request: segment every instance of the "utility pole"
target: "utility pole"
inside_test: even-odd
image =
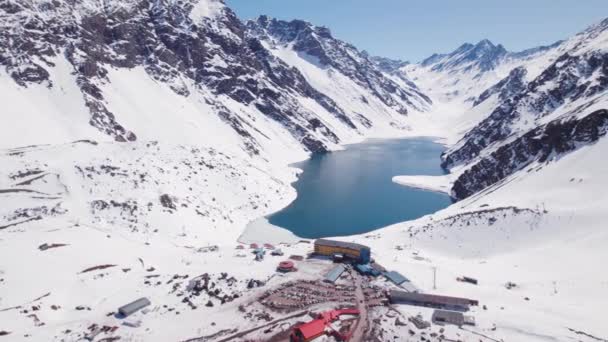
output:
[[[436,269],[437,269],[434,265],[433,267],[433,289],[436,290]]]

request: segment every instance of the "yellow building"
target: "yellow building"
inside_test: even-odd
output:
[[[366,264],[370,262],[371,258],[371,251],[369,247],[360,244],[324,239],[316,239],[314,246],[314,250],[315,254],[327,256],[332,256],[338,254],[344,255],[347,258],[355,260],[357,263]]]

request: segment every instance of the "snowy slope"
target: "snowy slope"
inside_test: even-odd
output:
[[[607,277],[598,270],[597,262],[608,258],[604,247],[608,241],[604,225],[608,203],[604,193],[606,166],[603,156],[607,150],[606,130],[608,101],[606,75],[607,21],[605,20],[549,49],[534,49],[527,60],[511,63],[522,55],[506,53],[499,48],[491,49],[504,57],[484,70],[478,59],[453,59],[458,54],[433,56],[425,65],[409,66],[411,72],[420,74],[414,78],[422,87],[437,104],[431,114],[451,120],[449,125],[437,125],[450,149],[441,158],[452,174],[437,177],[419,176],[401,176],[393,178],[396,183],[449,193],[460,200],[447,209],[412,222],[402,223],[355,239],[385,252],[377,252],[375,257],[387,266],[400,270],[428,292],[478,298],[483,306],[472,310],[478,325],[473,329],[445,331],[465,340],[516,341],[605,341],[608,335],[603,319],[598,316],[608,297]],[[495,72],[512,67],[505,78],[486,88]],[[455,279],[464,275],[479,279],[479,287],[461,283]],[[384,327],[391,335],[407,332],[388,323]],[[399,310],[410,315],[419,312],[418,308],[403,306]],[[433,268],[437,268],[438,284],[434,290],[432,279]],[[463,70],[455,60],[465,61]],[[482,83],[481,89],[473,83],[475,79]],[[512,282],[517,286],[507,289],[507,282]],[[423,315],[428,318],[432,312],[424,310]],[[450,115],[438,112],[451,109]]]
[[[419,63],[406,65],[399,70],[400,74],[408,77],[419,86],[421,90],[433,100],[432,114],[423,126],[430,134],[445,137],[447,144],[453,144],[478,123],[489,115],[502,99],[509,96],[535,77],[549,64],[557,58],[558,54],[557,50],[562,48],[563,42],[558,42],[549,46],[543,46],[518,52],[507,51],[501,44],[496,45],[488,40],[482,40],[476,44],[466,43],[450,53],[432,55]]]
[[[91,125],[110,141],[134,141],[146,130],[156,130],[173,121],[186,120],[200,126],[201,109],[194,113],[192,107],[172,105],[173,101],[205,104],[211,113],[204,120],[217,116],[240,137],[242,147],[251,153],[259,153],[263,140],[274,135],[268,128],[277,124],[307,151],[323,151],[336,148],[340,142],[359,139],[369,130],[376,118],[367,118],[364,113],[354,113],[337,105],[336,101],[311,85],[302,74],[271,54],[248,30],[221,0],[188,1],[181,4],[170,1],[149,2],[134,0],[103,6],[96,2],[84,1],[74,4],[36,0],[5,3],[0,11],[3,44],[0,53],[0,61],[3,71],[2,82],[8,96],[16,95],[14,113],[27,112],[26,116],[34,116],[25,99],[46,97],[53,99],[48,112],[69,110],[76,126]],[[397,107],[400,113],[425,109],[424,95],[400,89],[398,85],[390,84],[401,102],[388,97],[382,100],[383,107]],[[148,116],[151,126],[143,128],[127,116],[142,109],[148,112],[151,107],[155,108]],[[381,124],[392,123],[394,127],[404,127],[406,119],[401,115],[382,120]],[[72,127],[67,141],[100,135],[89,132],[78,133]],[[43,119],[28,121],[34,133],[45,129]],[[128,92],[134,99],[118,99],[125,92],[114,94],[118,87],[129,87]],[[147,108],[144,99],[150,91],[154,91],[156,103]],[[367,89],[361,96],[373,96],[375,89]],[[178,119],[163,113],[167,110],[177,113]],[[137,86],[147,81],[142,90]],[[160,84],[153,88],[150,81]],[[369,73],[378,73],[374,68]],[[10,146],[20,145],[17,141]]]
[[[285,254],[306,255],[311,246],[282,231],[275,233],[258,218],[286,206],[296,195],[291,185],[298,171],[287,166],[315,152],[337,149],[343,144],[374,136],[434,135],[449,144],[453,174],[442,178],[397,177],[398,182],[448,192],[461,183],[463,199],[445,210],[413,222],[402,223],[364,236],[346,238],[370,245],[381,264],[404,273],[425,291],[475,297],[488,307],[473,309],[480,325],[472,332],[446,326],[445,337],[464,340],[545,341],[598,341],[576,330],[605,339],[608,335],[596,308],[605,305],[608,280],[594,266],[594,261],[606,259],[603,223],[608,199],[596,189],[605,189],[605,74],[606,22],[559,44],[513,54],[487,41],[465,45],[455,53],[435,56],[421,64],[393,66],[401,63],[373,58],[331,35],[330,30],[301,21],[286,22],[265,17],[243,24],[221,0],[169,1],[76,2],[36,0],[0,2],[0,101],[5,104],[0,136],[0,338],[12,341],[78,341],[94,330],[93,325],[120,325],[116,332],[99,334],[95,340],[119,336],[128,341],[174,341],[199,336],[227,336],[234,328],[245,329],[268,322],[251,303],[262,292],[252,280],[268,281],[273,287],[287,280],[274,276],[277,258],[254,262],[249,251],[237,249],[237,240],[263,242],[291,241],[283,247]],[[508,126],[512,135],[484,137],[476,133],[493,111],[517,97],[526,117],[499,116],[489,128]],[[113,317],[118,307],[144,295],[153,301],[149,309],[123,321]],[[420,336],[379,317],[387,340],[420,340]],[[495,140],[473,155],[455,152],[481,139]],[[210,283],[199,294],[186,291],[191,281],[200,275]],[[464,274],[481,278],[480,287],[469,287],[453,279]],[[301,277],[312,278],[326,270],[312,261],[313,271],[302,270]],[[399,307],[400,312],[430,316],[430,310]],[[433,290],[430,267],[439,268],[439,287]],[[241,236],[245,226],[253,220],[258,233]],[[549,103],[555,106],[532,111],[530,103]],[[525,163],[506,157],[523,150]],[[482,171],[505,170],[504,174],[472,172],[477,164]],[[567,85],[560,102],[551,97]],[[505,290],[506,281],[516,282],[517,289]],[[526,73],[511,72],[517,67],[525,68]]]
[[[443,54],[435,54],[416,64],[410,64],[400,69],[419,84],[422,90],[432,92],[432,98],[438,101],[447,102],[473,102],[480,92],[488,88],[507,76],[512,69],[524,65],[546,64],[555,49],[559,48],[562,42],[558,42],[552,45],[540,47],[519,52],[509,52],[501,44],[496,45],[487,39],[474,44],[465,43],[451,53]],[[532,70],[530,74],[535,74],[540,71]]]
[[[473,309],[477,324],[472,333],[456,329],[446,333],[452,336],[459,334],[464,340],[503,341],[602,341],[608,336],[605,320],[598,313],[608,300],[608,278],[599,269],[601,261],[608,258],[605,247],[608,237],[604,225],[608,200],[602,190],[608,186],[605,175],[608,170],[602,156],[608,147],[608,140],[604,139],[595,144],[583,147],[553,163],[538,163],[511,175],[500,184],[461,201],[442,211],[415,221],[402,223],[356,238],[358,242],[368,244],[376,251],[374,255],[385,267],[399,270],[421,288],[432,293],[463,296],[478,299],[481,306]],[[422,312],[425,317],[430,317],[432,311],[403,305],[398,308],[408,316]],[[458,282],[456,278],[465,275],[479,279],[479,286]],[[388,323],[384,328],[396,334],[408,332]],[[437,267],[437,289],[433,288],[433,267]],[[510,281],[517,286],[509,290],[504,286]],[[490,338],[481,338],[480,333]],[[575,331],[594,336],[590,337]]]
[[[359,51],[353,46],[334,38],[328,28],[315,26],[310,23],[298,20],[288,22],[262,16],[247,23],[249,33],[260,40],[273,55],[299,71],[314,88],[333,99],[353,121],[370,128],[376,124],[383,125],[382,129],[402,126],[402,118],[409,113],[423,112],[429,109],[431,102],[427,96],[420,92],[416,85],[406,78],[395,77],[381,68],[367,53]]]
[[[510,96],[492,96],[498,99],[498,104],[489,114],[467,133],[442,156],[444,167],[466,169],[453,188],[456,198],[462,198],[502,179],[514,171],[525,167],[534,160],[546,161],[559,158],[585,144],[593,143],[605,135],[604,120],[607,97],[608,79],[606,68],[607,22],[604,21],[562,43],[559,49],[561,55],[538,75],[524,86],[519,82],[515,82],[516,86],[509,92]],[[496,165],[490,168],[489,163]]]
[[[77,2],[36,0],[0,3],[0,100],[4,105],[0,144],[0,318],[0,339],[39,341],[76,341],[84,338],[92,324],[113,326],[122,322],[111,316],[117,307],[144,295],[152,299],[151,311],[138,317],[144,321],[142,328],[120,326],[117,335],[128,341],[156,341],[179,340],[214,332],[219,321],[231,322],[237,310],[255,292],[247,288],[251,280],[265,280],[274,273],[275,260],[252,264],[251,256],[234,250],[246,224],[287,205],[296,195],[291,185],[298,172],[287,165],[309,157],[309,153],[336,149],[369,136],[402,136],[408,134],[408,115],[428,110],[429,100],[410,83],[393,81],[366,58],[355,61],[367,67],[367,72],[351,75],[333,70],[334,78],[314,77],[329,72],[324,66],[313,64],[296,69],[288,51],[282,55],[254,36],[220,0],[170,1]],[[185,288],[194,277],[206,273],[217,288],[195,296],[184,296]],[[306,246],[285,247],[286,252],[305,254]],[[366,76],[378,81],[372,88],[361,85]],[[334,80],[344,87],[340,91],[329,91]],[[367,99],[351,103],[345,93]],[[348,46],[330,36],[330,44]],[[242,326],[258,325],[255,317]]]

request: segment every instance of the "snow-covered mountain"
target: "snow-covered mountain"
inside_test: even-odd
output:
[[[123,193],[121,203],[130,202],[140,208],[164,193],[161,185],[173,177],[168,173],[152,182],[144,182],[145,174],[137,164],[119,173],[123,180],[105,185],[105,195],[73,191],[72,188],[92,188],[98,186],[91,174],[81,170],[103,167],[112,170],[132,153],[134,161],[147,151],[162,159],[190,152],[190,159],[213,158],[218,152],[230,155],[223,168],[224,176],[241,174],[244,165],[254,165],[264,173],[256,182],[276,184],[284,191],[294,174],[284,166],[289,162],[305,158],[308,153],[338,148],[341,143],[356,141],[370,135],[403,134],[408,127],[408,112],[420,112],[429,109],[430,100],[404,77],[394,77],[384,72],[365,54],[348,44],[333,38],[328,30],[300,21],[288,23],[262,17],[245,25],[219,0],[176,2],[170,1],[78,2],[37,0],[4,2],[0,8],[0,92],[5,105],[4,118],[11,123],[0,126],[1,146],[9,149],[6,156],[27,156],[17,159],[28,162],[4,168],[6,197],[23,190],[14,175],[31,175],[46,182],[49,176],[57,186],[68,188],[60,195],[51,195],[43,205],[36,196],[43,189],[32,189],[31,203],[16,202],[4,207],[2,226],[19,224],[21,216],[14,213],[35,208],[64,208],[51,214],[71,217],[80,205],[90,206],[90,215],[99,201],[109,203],[112,189],[125,181],[133,186],[130,193]],[[211,201],[204,204],[208,210],[190,208],[191,213],[216,212],[217,216],[200,214],[198,220],[209,220],[212,226],[235,219]],[[183,155],[167,164],[175,163],[176,172],[193,176],[191,167],[180,163],[189,157]],[[175,199],[189,197],[192,186],[172,190]],[[50,167],[46,156],[54,153],[70,155]],[[196,172],[215,173],[218,169],[202,160]],[[260,193],[250,205],[257,208],[265,203]],[[143,219],[144,211],[130,211],[130,215]],[[144,199],[138,190],[154,193],[150,199]],[[236,201],[240,207],[249,200],[244,197]],[[115,142],[133,142],[127,146],[114,146]],[[33,151],[49,151],[40,157]],[[118,149],[115,159],[108,153]],[[24,218],[44,216],[32,214]]]
[[[522,53],[505,53],[501,47],[483,43],[489,55],[461,53],[436,56],[425,64],[412,65],[402,68],[435,102],[428,117],[449,148],[442,156],[443,164],[451,173],[444,176],[402,176],[393,178],[398,183],[449,193],[459,201],[446,209],[415,221],[398,224],[360,238],[377,249],[397,249],[380,260],[394,267],[404,263],[403,269],[419,279],[428,276],[430,264],[444,274],[438,289],[479,297],[487,305],[475,313],[478,320],[475,337],[467,336],[463,340],[543,341],[602,341],[608,334],[603,321],[595,319],[597,308],[607,304],[606,277],[597,273],[591,261],[608,259],[605,246],[608,241],[605,226],[608,199],[602,189],[607,187],[605,155],[608,147],[608,67],[608,18],[576,35],[552,46],[532,49]],[[471,289],[454,280],[462,274],[472,274],[484,279],[484,284]],[[393,335],[406,331],[386,325]],[[517,283],[514,291],[509,282]],[[470,46],[465,51],[477,50]]]
[[[459,165],[471,165],[455,183],[454,194],[457,198],[463,198],[501,180],[516,171],[524,168],[534,162],[540,162],[560,158],[563,154],[594,142],[606,134],[606,115],[608,80],[608,21],[604,21],[562,43],[552,52],[559,56],[537,76],[526,82],[526,66],[515,68],[506,78],[482,93],[475,105],[493,97],[497,104],[494,110],[443,155],[443,167],[453,168]]]
[[[0,127],[0,233],[0,337],[8,332],[13,339],[75,340],[83,337],[91,323],[102,318],[118,304],[138,295],[154,296],[161,310],[151,314],[145,329],[121,334],[126,340],[174,340],[198,335],[200,315],[194,308],[206,307],[210,316],[237,305],[218,306],[240,296],[252,278],[262,279],[272,273],[275,266],[267,262],[253,275],[247,261],[231,254],[248,222],[286,206],[296,196],[292,185],[297,171],[287,165],[307,157],[310,152],[333,150],[371,136],[401,136],[412,133],[410,118],[429,110],[431,102],[407,77],[390,75],[354,47],[332,37],[328,30],[302,22],[285,23],[267,18],[245,24],[220,0],[160,1],[133,0],[119,1],[20,0],[0,2],[0,101],[3,105],[3,123]],[[220,284],[225,262],[232,267],[230,284],[220,294],[213,292],[186,302],[172,282],[176,275],[207,273]],[[122,265],[93,275],[83,271],[100,265]],[[23,304],[39,297],[41,290],[51,295],[36,301],[35,313]],[[180,321],[183,331],[159,328],[172,320]],[[300,39],[288,39],[289,31],[300,34]],[[31,281],[32,274],[46,281]],[[150,276],[164,279],[152,283]]]
[[[340,148],[340,144],[357,141],[373,135],[404,135],[410,131],[408,114],[424,112],[430,108],[430,100],[407,78],[386,73],[365,53],[331,36],[329,30],[300,21],[285,22],[265,17],[243,24],[221,0],[209,0],[178,2],[133,0],[117,2],[35,0],[5,2],[0,5],[0,94],[7,124],[0,126],[0,146],[6,148],[3,193],[10,205],[4,206],[0,226],[14,225],[48,216],[62,216],[69,220],[97,222],[110,207],[98,203],[130,203],[123,223],[132,228],[131,220],[148,226],[158,219],[131,208],[150,208],[165,194],[182,204],[173,209],[213,227],[230,226],[235,219],[251,220],[244,208],[272,207],[257,190],[238,185],[244,183],[266,184],[285,201],[293,191],[288,185],[294,174],[285,165],[306,157],[308,153]],[[216,186],[243,190],[248,196],[227,196],[223,202],[207,201],[189,207],[195,187],[171,181],[176,174],[192,176],[227,177]],[[153,176],[136,163],[124,168],[125,159],[142,160],[148,154],[152,165],[156,157],[174,169]],[[108,173],[118,181],[104,183],[101,194],[92,189],[100,187],[94,172]],[[63,191],[40,199],[48,180]],[[258,170],[237,182],[246,164]],[[130,184],[118,199],[112,198],[124,184]],[[227,156],[221,167],[213,162],[218,156]],[[52,163],[55,154],[67,156]],[[209,197],[219,197],[218,191],[210,191]],[[114,216],[108,212],[107,220],[115,222]]]
[[[378,115],[391,117],[396,113],[405,115],[412,110],[423,111],[428,109],[431,101],[414,84],[405,77],[393,77],[384,70],[367,53],[357,50],[354,46],[334,38],[328,28],[315,26],[307,22],[296,20],[288,22],[262,16],[246,23],[251,35],[261,40],[266,48],[273,54],[301,72],[312,85],[337,101],[338,105],[350,112],[354,112],[365,117],[371,117]]]
[[[548,46],[537,47],[518,52],[509,52],[500,44],[495,44],[485,39],[475,44],[465,43],[451,53],[443,54],[435,54],[416,64],[411,64],[402,68],[403,72],[411,76],[414,81],[419,83],[422,90],[428,92],[434,100],[445,102],[462,102],[467,103],[476,101],[480,89],[487,89],[505,77],[515,68],[524,64],[532,64],[534,60],[542,58],[561,45],[561,41]],[[545,61],[539,63],[544,66]],[[530,72],[535,73],[536,70]]]
[[[420,63],[421,66],[430,67],[431,71],[444,72],[453,72],[461,70],[468,71],[475,68],[480,72],[484,72],[495,69],[500,62],[507,56],[507,50],[500,44],[496,45],[485,38],[476,44],[466,43],[462,45],[454,51],[448,54],[435,54],[424,60]]]
[[[61,99],[61,103],[53,104],[46,112],[63,112],[66,106],[72,113],[71,132],[57,139],[62,141],[93,137],[100,140],[104,135],[118,141],[129,141],[155,139],[159,135],[136,126],[129,114],[135,111],[149,111],[141,103],[148,94],[133,98],[136,89],[130,89],[131,100],[126,103],[120,99],[125,90],[119,88],[134,79],[157,88],[167,99],[155,95],[157,101],[169,102],[169,97],[178,96],[181,101],[199,101],[210,107],[207,112],[212,113],[236,134],[250,153],[259,153],[262,142],[272,135],[260,120],[269,121],[280,126],[309,151],[320,151],[334,147],[343,139],[366,132],[375,120],[367,118],[364,110],[356,112],[338,105],[336,101],[309,82],[303,74],[269,52],[224,4],[218,0],[176,2],[170,1],[132,1],[101,3],[93,1],[7,1],[2,8],[2,47],[0,58],[6,84],[11,77],[15,83],[3,86],[19,92],[19,98],[11,101],[17,109],[25,107],[27,101],[42,92],[58,92],[51,97]],[[394,116],[383,120],[396,126],[403,126],[403,116],[393,114],[425,109],[428,100],[411,86],[403,87],[387,78],[365,58],[349,60],[351,54],[359,54],[354,48],[332,38],[328,31],[319,30],[318,44],[341,46],[334,54],[318,54],[324,64],[330,63],[342,73],[364,87],[362,97],[378,98],[377,105]],[[184,122],[161,115],[149,115],[150,123],[168,129],[167,122]],[[200,121],[200,115],[171,105],[172,117],[185,114],[187,120]],[[29,129],[33,131],[23,144],[31,144],[38,127],[32,123]],[[310,41],[299,44],[313,56],[314,42]],[[93,126],[100,134],[94,134],[86,125]],[[12,146],[20,145],[19,140],[13,140]],[[66,130],[60,123],[58,133]],[[75,127],[82,127],[79,135]]]
[[[438,122],[438,130],[445,135],[450,146],[442,157],[444,167],[453,171],[452,177],[456,177],[452,193],[455,198],[461,199],[492,185],[535,162],[556,158],[583,145],[595,142],[604,135],[603,120],[606,97],[606,43],[608,21],[603,21],[564,41],[519,52],[509,52],[502,46],[483,40],[477,44],[464,44],[451,53],[434,55],[417,64],[411,64],[401,68],[400,72],[411,77],[431,98],[435,105],[430,116]]]
[[[608,202],[605,194],[594,194],[592,204],[578,202],[590,193],[606,187],[606,164],[602,162],[607,140],[608,20],[553,45],[513,53],[487,40],[463,45],[451,53],[434,55],[417,65],[370,55],[334,37],[328,29],[301,20],[283,21],[264,16],[244,23],[220,0],[97,1],[87,0],[15,0],[0,2],[0,102],[4,105],[0,134],[0,339],[74,341],[92,333],[92,324],[113,326],[116,307],[144,295],[155,300],[138,329],[120,328],[118,335],[127,340],[154,341],[181,340],[196,336],[224,337],[237,325],[244,330],[270,320],[250,304],[258,280],[272,279],[276,265],[273,260],[253,264],[236,249],[238,237],[249,222],[287,205],[296,195],[291,183],[298,172],[287,165],[317,152],[339,149],[341,145],[373,136],[434,135],[444,139],[449,148],[441,159],[451,174],[439,177],[401,177],[400,182],[447,191],[460,200],[442,212],[351,239],[373,246],[374,257],[385,265],[414,276],[427,291],[432,287],[426,279],[429,267],[439,265],[451,278],[442,280],[450,291],[481,299],[490,309],[477,310],[480,333],[500,339],[594,340],[585,333],[598,331],[603,317],[590,317],[595,304],[605,304],[605,279],[600,279],[584,261],[605,259],[601,218]],[[410,335],[409,326],[378,318],[387,340]],[[486,282],[474,290],[452,280],[463,270],[482,276]],[[549,255],[557,259],[563,250],[571,253],[568,272],[538,256]],[[199,274],[210,281],[210,286],[194,295],[184,289]],[[505,295],[506,276],[495,271],[508,269],[521,287]],[[476,332],[447,328],[447,334],[468,340],[482,337]],[[286,253],[305,255],[308,244],[285,246]],[[531,305],[520,304],[522,294],[535,295]],[[270,231],[270,239],[286,233]],[[565,296],[557,296],[556,282]]]
[[[375,62],[381,70],[391,74],[396,72],[400,69],[410,64],[410,62],[406,61],[379,56],[372,56],[371,58],[373,62]]]

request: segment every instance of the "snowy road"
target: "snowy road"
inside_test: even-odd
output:
[[[357,302],[357,306],[360,312],[359,319],[353,332],[351,340],[354,341],[363,341],[369,325],[369,317],[366,304],[365,297],[362,286],[363,281],[361,276],[357,272],[351,271],[356,285],[355,296]]]

